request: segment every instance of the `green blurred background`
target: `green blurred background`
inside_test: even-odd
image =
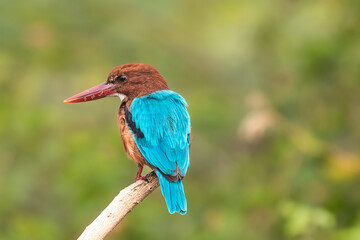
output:
[[[184,182],[188,204],[188,213],[184,216],[170,215],[158,189],[130,213],[107,239],[360,239],[360,127],[360,24],[360,1],[258,1],[248,0],[196,1],[192,0],[164,1],[159,0],[105,1],[6,0],[0,2],[0,157],[0,239],[76,239],[83,230],[105,207],[121,189],[133,182],[137,169],[136,165],[124,155],[117,123],[118,98],[110,98],[83,104],[63,104],[65,98],[105,81],[108,73],[115,66],[131,62],[143,62],[155,66],[168,81],[170,88],[187,98],[192,122],[193,139],[190,168]]]

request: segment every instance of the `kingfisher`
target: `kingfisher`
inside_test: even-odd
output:
[[[123,146],[126,154],[131,159],[137,164],[138,170],[136,176],[136,181],[142,179],[146,180],[141,175],[144,165],[148,166],[155,171],[158,177],[162,194],[164,197],[170,214],[177,212],[184,215],[187,211],[187,203],[184,191],[183,183],[183,179],[187,172],[189,165],[189,151],[191,140],[190,117],[186,107],[188,106],[184,98],[177,93],[170,90],[166,81],[156,69],[148,64],[140,63],[128,63],[114,68],[109,74],[105,82],[75,95],[65,100],[64,103],[74,103],[90,101],[100,99],[106,97],[120,97],[121,103],[118,112],[118,123]]]

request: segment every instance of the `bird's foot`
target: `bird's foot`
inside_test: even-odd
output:
[[[145,182],[149,182],[147,178],[142,176],[141,175],[143,168],[143,166],[139,165],[138,166],[138,171],[136,176],[135,181],[142,180],[147,181]]]
[[[143,180],[147,182],[149,182],[149,181],[146,177],[142,176],[137,176],[135,181]]]

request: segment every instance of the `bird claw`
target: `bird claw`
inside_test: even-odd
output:
[[[135,181],[143,180],[148,183],[149,183],[149,181],[146,177],[142,176],[137,176]]]
[[[145,177],[141,176],[142,170],[143,170],[143,166],[142,165],[138,165],[138,171],[136,176],[135,181],[142,180],[147,181],[145,182],[149,182],[149,180]]]

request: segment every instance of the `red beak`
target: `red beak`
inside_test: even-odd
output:
[[[89,89],[75,95],[63,101],[66,103],[73,103],[89,101],[95,100],[117,93],[116,90],[116,85],[109,83],[106,83],[106,82]]]

